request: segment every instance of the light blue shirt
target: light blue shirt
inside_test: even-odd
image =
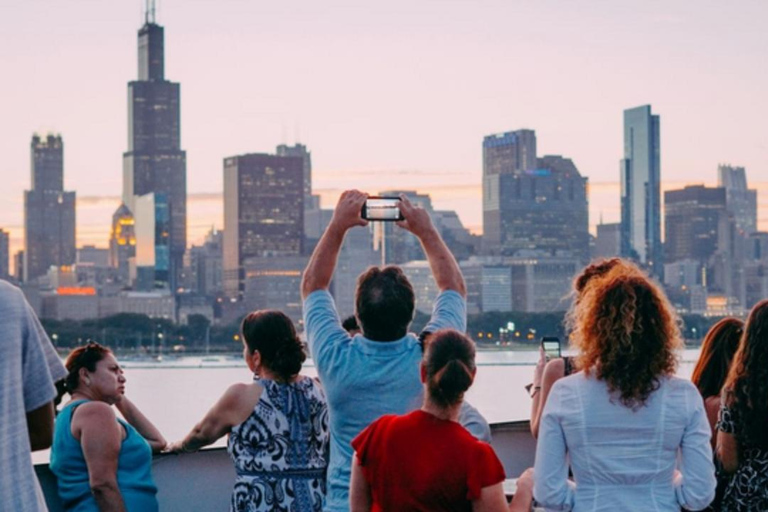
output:
[[[331,445],[325,511],[349,511],[349,485],[353,452],[351,441],[374,420],[385,414],[404,414],[421,406],[422,386],[419,375],[419,363],[422,357],[422,350],[416,335],[409,334],[399,340],[388,342],[371,341],[360,335],[352,337],[343,329],[332,297],[327,290],[319,290],[312,293],[305,299],[303,308],[306,333],[312,356],[328,400],[330,417]],[[464,333],[466,329],[466,300],[456,291],[444,291],[435,300],[432,318],[424,330],[431,332],[444,328],[452,328]]]
[[[536,454],[534,495],[536,500],[548,510],[599,511],[631,510],[635,512],[678,512],[681,506],[691,510],[701,510],[714,499],[716,483],[710,441],[711,431],[700,394],[690,381],[674,377],[662,378],[659,387],[649,398],[645,405],[634,411],[620,403],[616,394],[612,400],[605,382],[580,372],[555,382],[542,414]],[[572,467],[574,481],[568,481],[568,458]]]

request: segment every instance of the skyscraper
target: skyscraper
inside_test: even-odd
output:
[[[485,136],[483,142],[483,177],[500,174],[509,174],[520,171],[534,170],[537,165],[537,152],[535,131],[528,129],[519,130]]]
[[[155,22],[153,1],[146,14],[145,23],[138,32],[138,80],[129,82],[128,87],[128,149],[123,156],[123,202],[135,213],[135,197],[152,193],[165,194],[170,210],[170,263],[169,276],[172,291],[176,289],[176,283],[182,271],[187,236],[186,201],[186,152],[181,149],[180,130],[180,84],[164,79],[164,28]]]
[[[150,291],[154,289],[171,290],[170,232],[171,218],[170,207],[167,194],[159,193],[150,193],[135,198],[135,204],[136,276],[135,289],[142,291]]]
[[[10,277],[9,266],[9,233],[1,229],[0,230],[0,279],[6,280]]]
[[[743,232],[747,235],[754,233],[757,228],[757,191],[748,187],[745,168],[733,166],[721,163],[718,167],[718,187],[725,187],[727,199],[727,206],[729,213],[733,216],[737,229]]]
[[[693,260],[705,265],[718,248],[718,230],[723,216],[727,216],[726,207],[726,192],[724,188],[711,188],[700,185],[665,191],[665,258],[669,263],[687,259]]]
[[[25,210],[25,243],[23,273],[25,283],[46,274],[50,266],[72,265],[76,259],[75,238],[75,192],[64,192],[63,187],[63,142],[61,136],[48,135],[45,140],[34,134],[31,143],[31,173],[32,189],[24,192]]]
[[[109,256],[110,266],[117,270],[118,279],[124,283],[130,282],[130,260],[136,256],[135,220],[133,214],[123,202],[118,208],[113,215],[109,244],[110,249]]]
[[[313,250],[321,235],[324,228],[319,226],[322,215],[320,211],[320,195],[312,195],[312,173],[311,154],[303,144],[297,143],[291,147],[285,144],[277,145],[276,150],[276,156],[292,156],[302,158],[303,164],[303,183],[304,205],[304,234],[305,238],[303,250],[308,254]]]
[[[303,189],[305,209],[311,205],[312,199],[312,173],[311,154],[305,145],[297,143],[293,146],[282,144],[277,146],[276,151],[276,156],[292,156],[302,158],[303,164]]]
[[[222,288],[222,261],[223,231],[212,228],[206,236],[203,246],[192,246],[188,252],[190,270],[189,287],[192,291],[204,296],[214,297],[220,293]]]
[[[597,226],[597,235],[594,250],[594,258],[598,258],[602,259],[615,257],[619,255],[621,246],[620,237],[620,223],[610,223],[608,224],[600,222]]]
[[[624,157],[620,163],[621,197],[621,232],[622,256],[629,257],[648,267],[653,275],[660,276],[663,271],[663,254],[661,242],[660,149],[660,117],[652,114],[650,105],[624,110]]]
[[[522,251],[536,250],[551,255],[568,252],[585,264],[589,259],[588,206],[586,190],[587,179],[581,175],[572,160],[558,155],[552,155],[536,158],[535,133],[529,129],[497,135],[492,135],[484,138],[483,183],[483,252],[488,255],[500,255],[513,256]]]
[[[280,156],[258,153],[224,158],[224,213],[223,268],[224,292],[229,298],[242,298],[244,290],[244,263],[248,258],[263,257],[297,256],[302,253],[304,238],[304,159],[296,156]]]

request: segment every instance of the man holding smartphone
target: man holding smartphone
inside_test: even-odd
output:
[[[407,331],[414,316],[415,302],[413,288],[402,270],[397,266],[371,267],[358,278],[354,311],[363,334],[351,336],[343,329],[333,299],[328,290],[346,232],[353,227],[367,225],[368,221],[361,216],[368,195],[355,189],[342,193],[330,223],[314,251],[303,276],[302,291],[305,328],[311,353],[327,396],[330,412],[331,448],[325,511],[349,511],[349,483],[352,454],[351,440],[374,420],[385,414],[403,414],[421,407],[422,389],[419,373],[422,350],[419,338]],[[396,225],[413,233],[421,242],[440,293],[435,302],[431,319],[424,332],[447,328],[464,332],[466,328],[466,288],[459,266],[424,209],[413,205],[402,195],[398,205],[403,218]],[[489,431],[487,424],[478,414],[468,410],[462,422],[477,438]]]

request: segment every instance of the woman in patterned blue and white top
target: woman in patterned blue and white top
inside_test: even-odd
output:
[[[214,442],[229,433],[228,450],[233,460],[237,475],[230,507],[231,512],[284,511],[321,511],[326,491],[326,472],[329,455],[328,409],[324,392],[317,381],[299,374],[305,355],[291,320],[282,312],[266,310],[253,312],[243,320],[244,357],[254,376],[253,384],[233,384],[183,441],[171,444],[169,452],[191,452]]]
[[[717,426],[717,454],[724,472],[729,475],[720,510],[724,512],[744,512],[768,510],[768,300],[763,300],[754,306],[747,320],[741,339],[722,392],[722,403]]]

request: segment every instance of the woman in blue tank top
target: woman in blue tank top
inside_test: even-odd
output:
[[[124,394],[126,380],[122,369],[110,350],[96,343],[75,349],[69,356],[65,364],[69,374],[66,380],[66,387],[72,398],[61,410],[56,420],[50,463],[50,468],[57,478],[59,495],[66,510],[75,512],[124,510],[131,512],[153,512],[158,510],[157,489],[151,474],[152,451],[161,451],[167,443],[159,431]],[[125,420],[116,417],[113,405],[120,411]]]

